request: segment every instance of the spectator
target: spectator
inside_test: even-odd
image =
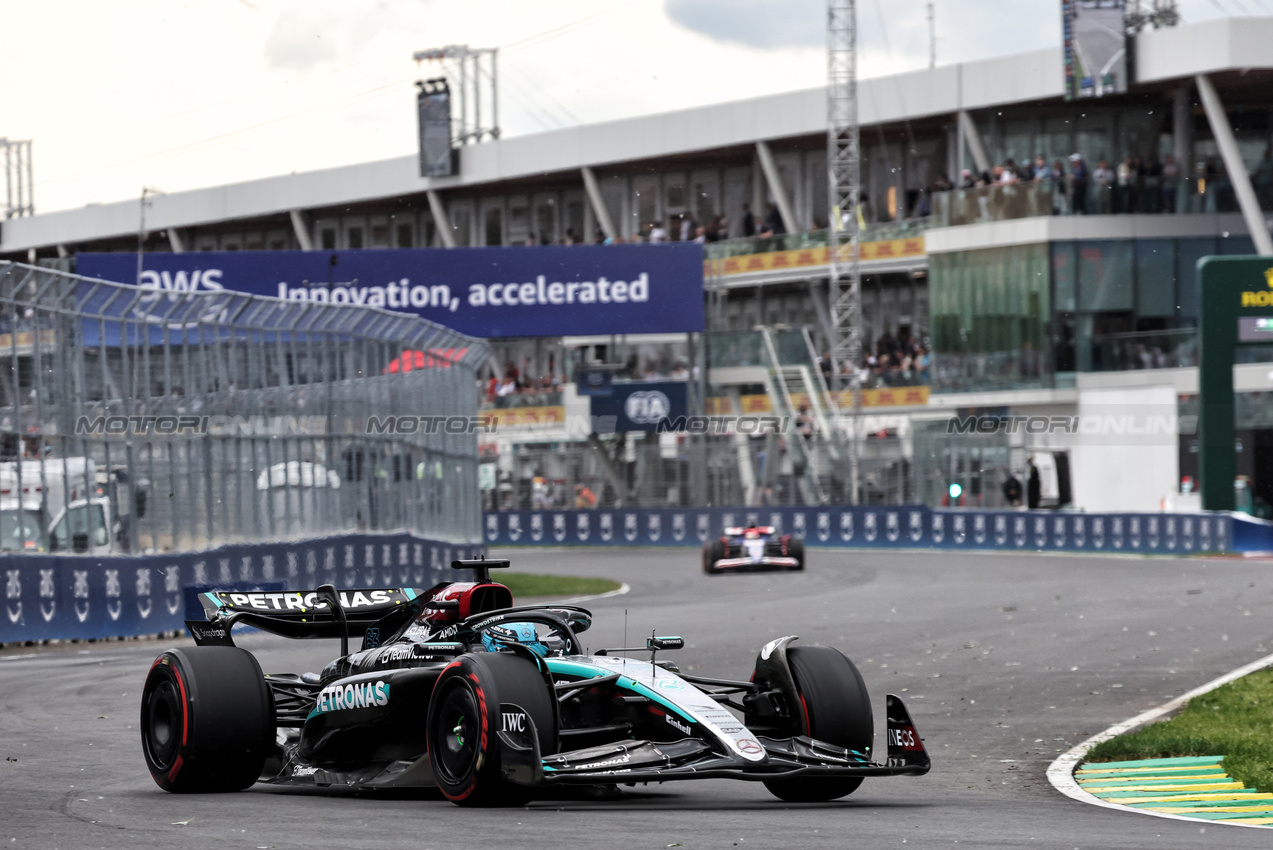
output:
[[[1111,193],[1116,177],[1114,171],[1110,169],[1106,160],[1102,159],[1098,163],[1097,167],[1092,173],[1092,179],[1097,195],[1097,213],[1108,213],[1111,208]]]
[[[815,430],[815,425],[807,404],[801,404],[798,410],[798,414],[795,422],[798,433],[806,440],[810,440],[814,436]]]
[[[1080,153],[1075,153],[1070,156],[1071,166],[1070,180],[1071,184],[1071,207],[1074,214],[1087,214],[1087,197],[1089,177],[1089,173]]]
[[[690,240],[691,234],[695,234],[697,229],[697,224],[689,214],[683,214],[679,223],[679,240],[683,242]]]
[[[1021,505],[1022,493],[1022,485],[1020,480],[1014,475],[1009,472],[1009,477],[1003,482],[1002,489],[1005,500],[1010,507],[1018,507]]]
[[[741,219],[743,237],[752,237],[756,235],[756,231],[755,220],[750,210],[749,204],[745,203],[742,206],[742,221]]]
[[[775,204],[771,202],[767,204],[767,210],[765,218],[765,226],[771,231],[773,235],[782,235],[786,233],[785,224],[779,211]]]
[[[977,181],[974,177],[971,170],[967,169],[962,169],[961,174],[961,179],[959,184],[959,188],[964,189],[971,189],[976,187]]]
[[[694,242],[698,244],[704,244],[708,241],[707,236],[707,231],[705,227],[699,225],[695,231]]]
[[[574,507],[577,509],[588,509],[595,508],[597,500],[595,495],[592,490],[583,483],[575,483],[575,496]]]
[[[651,244],[660,243],[667,241],[667,232],[660,222],[653,222],[650,227],[649,234],[649,241]]]
[[[1048,166],[1043,154],[1036,155],[1032,177],[1035,182],[1039,182],[1052,179],[1053,172],[1052,168]]]
[[[532,500],[533,508],[537,510],[544,509],[548,509],[552,507],[552,500],[549,486],[545,477],[541,474],[536,474],[532,481]]]

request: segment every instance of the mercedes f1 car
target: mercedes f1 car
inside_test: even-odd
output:
[[[747,527],[726,527],[721,538],[704,542],[702,552],[704,573],[712,575],[728,572],[770,570],[803,570],[805,562],[803,540],[798,536],[787,534],[778,534],[773,526],[751,526]]]
[[[507,561],[454,561],[452,567],[474,570],[473,581],[439,584],[425,593],[410,588],[337,591],[331,584],[310,592],[205,592],[201,597],[208,621],[187,621],[197,646],[164,651],[145,678],[140,715],[143,754],[156,784],[170,792],[237,791],[257,783],[371,789],[433,787],[459,805],[518,805],[555,786],[603,786],[711,778],[761,781],[784,801],[826,801],[850,794],[867,776],[920,775],[930,770],[929,756],[900,698],[887,696],[887,749],[883,763],[872,761],[873,715],[863,681],[852,661],[833,648],[794,646],[795,636],[777,638],[760,649],[751,682],[691,676],[657,655],[684,645],[679,637],[651,637],[641,649],[615,648],[586,655],[578,637],[592,622],[588,610],[566,605],[515,607],[509,589],[489,579],[489,569],[509,566]],[[231,630],[241,624],[290,638],[341,638],[342,654],[318,673],[263,673],[252,653],[233,645]],[[361,648],[350,654],[347,640],[360,637]],[[648,659],[617,655],[649,652]]]

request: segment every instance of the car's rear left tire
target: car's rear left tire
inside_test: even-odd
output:
[[[866,687],[859,672],[851,660],[833,647],[788,647],[787,657],[798,693],[799,705],[793,706],[798,727],[793,732],[865,754],[871,749],[874,730],[873,715]],[[766,787],[776,796],[788,802],[823,802],[846,796],[861,786],[861,776],[828,779],[800,778],[765,782]]]
[[[225,792],[244,790],[258,779],[267,758],[275,749],[275,711],[272,695],[255,657],[238,647],[195,647],[166,650],[152,665],[143,688],[140,719],[143,753],[152,777],[162,789],[176,793]]]
[[[541,754],[555,753],[557,736],[554,697],[534,661],[510,653],[499,652],[466,655],[449,665],[437,679],[430,702],[427,723],[428,756],[439,790],[455,804],[465,806],[520,806],[532,798],[532,789],[505,781],[501,771],[502,746],[498,733],[502,727],[501,704],[513,704],[522,708],[533,721]]]
[[[717,575],[720,571],[715,568],[715,563],[725,557],[725,548],[724,543],[720,540],[712,540],[704,544],[703,549],[703,570],[705,574],[712,575]]]

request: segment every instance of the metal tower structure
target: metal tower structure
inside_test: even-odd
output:
[[[5,198],[4,219],[34,215],[32,149],[32,140],[12,140],[0,137],[0,148],[3,152],[5,175]]]
[[[1180,19],[1176,0],[1129,0],[1125,12],[1125,26],[1129,34],[1136,34],[1147,26],[1155,29],[1177,26]]]
[[[849,483],[852,502],[858,502],[858,455],[857,414],[860,410],[861,317],[860,232],[859,208],[861,181],[856,69],[856,17],[855,0],[828,0],[828,118],[827,155],[830,204],[828,247],[830,309],[833,335],[831,357],[834,390],[849,389],[853,415],[849,451]]]
[[[441,63],[443,73],[451,91],[458,100],[458,116],[453,119],[455,125],[453,137],[457,144],[477,143],[487,138],[498,139],[500,135],[498,112],[498,83],[497,66],[498,48],[471,48],[467,45],[449,45],[444,47],[418,51],[413,54],[415,62],[436,61]]]

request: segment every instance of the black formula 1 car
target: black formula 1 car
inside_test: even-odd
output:
[[[171,792],[238,791],[257,783],[366,788],[435,787],[459,805],[517,805],[554,786],[609,786],[713,777],[760,781],[784,801],[826,801],[850,794],[867,776],[920,775],[929,771],[930,759],[900,698],[887,696],[887,754],[884,763],[872,762],[873,716],[865,686],[853,662],[833,648],[793,646],[795,635],[775,639],[759,650],[752,681],[726,681],[685,674],[656,654],[683,646],[680,637],[650,637],[643,648],[584,651],[577,636],[592,623],[589,611],[565,604],[513,608],[510,590],[489,580],[489,569],[508,566],[508,561],[456,561],[451,566],[476,572],[472,582],[442,583],[423,593],[410,588],[268,593],[208,592],[201,597],[209,620],[187,622],[196,647],[163,651],[148,671],[141,702],[141,736],[145,760],[157,785]],[[236,623],[293,638],[341,638],[343,653],[320,673],[262,673],[255,657],[230,640]],[[362,638],[361,650],[347,652],[350,637]],[[649,651],[648,660],[610,654]]]
[[[803,570],[805,564],[803,540],[797,536],[789,534],[778,534],[773,526],[751,526],[747,527],[727,527],[720,538],[705,542],[702,549],[703,571],[710,575],[729,572],[772,570]]]

